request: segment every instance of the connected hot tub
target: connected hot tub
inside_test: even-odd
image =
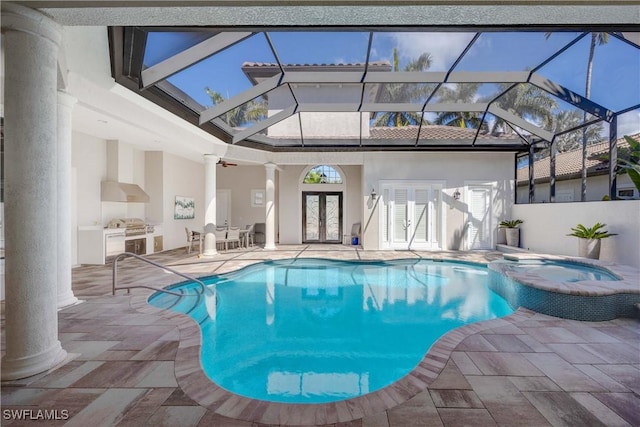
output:
[[[640,277],[637,269],[605,262],[577,258],[544,256],[533,254],[505,254],[504,259],[491,262],[488,266],[492,276],[491,288],[506,299],[512,307],[524,307],[541,313],[563,318],[586,321],[603,321],[621,317],[638,317],[637,307],[640,303]]]

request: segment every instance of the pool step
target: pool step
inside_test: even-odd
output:
[[[502,257],[506,260],[513,261],[538,260],[545,260],[549,259],[549,255],[544,255],[533,253],[505,253]]]

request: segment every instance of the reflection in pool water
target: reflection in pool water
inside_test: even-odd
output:
[[[203,333],[202,366],[207,375],[223,388],[250,398],[281,402],[314,403],[336,401],[369,393],[392,383],[408,373],[419,363],[432,344],[445,333],[464,324],[508,315],[513,311],[504,300],[488,288],[489,275],[486,268],[469,264],[425,261],[357,262],[299,259],[256,264],[234,273],[205,279],[211,290],[198,302],[195,297],[178,298],[167,294],[158,294],[149,301],[153,305],[186,313],[199,322]]]

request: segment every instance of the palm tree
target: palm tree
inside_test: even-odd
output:
[[[389,102],[409,102],[423,98],[430,90],[429,85],[412,85],[401,83],[387,84],[383,86],[383,90],[378,101],[382,103]],[[386,112],[382,113],[375,113],[374,118],[375,121],[374,126],[382,126],[399,127],[420,124],[423,115],[419,112]],[[403,71],[407,72],[428,70],[432,63],[432,56],[428,53],[424,53],[404,67]],[[393,72],[400,71],[398,50],[394,47],[393,54]]]
[[[553,121],[553,115],[552,111],[557,108],[557,103],[554,98],[544,91],[530,84],[520,83],[503,94],[494,104],[505,110],[538,123],[545,128],[551,128]],[[507,134],[512,134],[513,130],[504,119],[497,116],[490,129],[492,133],[500,129]],[[512,85],[509,83],[502,83],[500,89],[502,93]]]
[[[267,108],[265,100],[262,97],[258,100],[254,99],[235,108],[225,113],[220,117],[228,126],[235,128],[245,126],[249,123],[260,121],[267,117]],[[218,92],[214,91],[208,87],[204,89],[211,99],[212,103],[216,105],[224,101],[226,99]]]
[[[591,87],[593,62],[596,46],[608,43],[609,39],[609,34],[605,32],[592,32],[591,36],[589,54],[587,64],[587,68],[585,86],[585,98],[589,99],[591,94]],[[586,128],[583,128],[583,137],[582,142],[583,146],[582,165],[581,201],[586,201],[586,181],[587,173],[586,168],[587,152],[586,148],[588,141],[587,132]],[[583,122],[586,122],[589,114],[585,111],[583,113]],[[545,35],[548,40],[552,33],[546,33]]]
[[[580,110],[565,110],[557,113],[554,117],[553,133],[557,133],[577,126],[582,123],[583,117]],[[558,136],[555,140],[558,152],[565,152],[574,150],[579,148],[583,139],[582,133],[574,132],[571,132]],[[588,143],[596,143],[601,141],[601,135],[603,128],[602,122],[591,126],[586,129],[586,136]]]
[[[442,103],[474,103],[477,96],[477,92],[480,85],[479,83],[470,83],[468,84],[458,84],[454,86],[442,86],[438,92],[439,96],[438,101]],[[482,118],[480,113],[472,112],[461,112],[443,112],[439,113],[434,123],[440,125],[453,126],[465,128],[472,128],[476,129],[482,126]]]
[[[596,45],[603,45],[608,43],[609,39],[609,34],[605,32],[592,32],[591,37],[589,53],[587,64],[586,80],[585,85],[585,98],[589,99],[590,97],[592,77],[593,63]],[[544,35],[547,39],[550,38],[553,33],[548,32]]]

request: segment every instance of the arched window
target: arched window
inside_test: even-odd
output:
[[[342,184],[343,182],[342,178],[339,172],[334,168],[330,166],[324,165],[318,165],[309,170],[309,171],[305,176],[303,180],[303,184]]]

